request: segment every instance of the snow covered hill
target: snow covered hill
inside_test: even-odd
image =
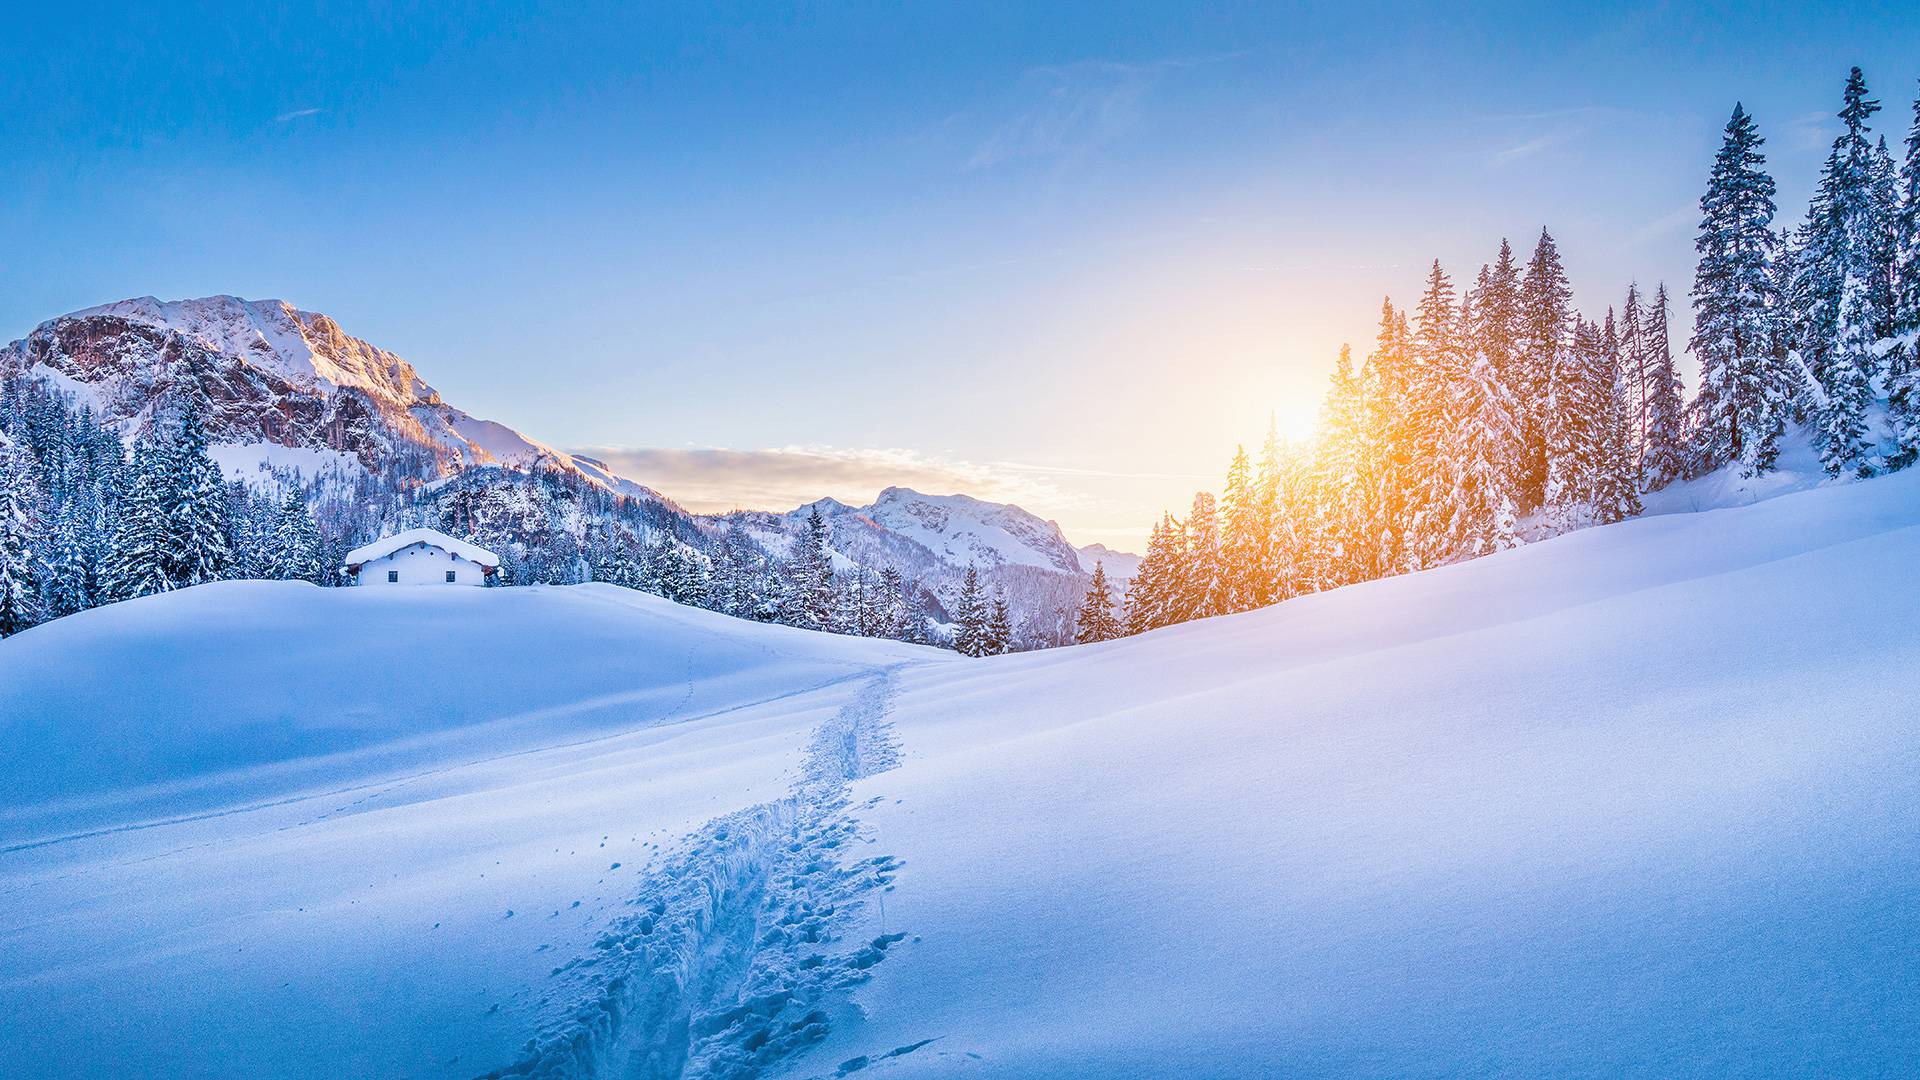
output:
[[[877,847],[904,862],[885,926],[915,937],[854,996],[864,1021],[842,1026],[787,1075],[807,1076],[933,1039],[882,1076],[1048,1076],[1897,1076],[1920,1067],[1920,838],[1920,720],[1908,675],[1920,661],[1913,569],[1920,561],[1920,476],[1905,474],[1726,510],[1631,521],[1429,573],[1378,582],[1104,645],[903,674],[895,727],[905,764],[855,788],[885,796],[866,817]]]
[[[250,476],[259,464],[300,466],[307,475],[330,464],[379,474],[443,476],[470,465],[541,466],[575,472],[620,494],[659,500],[657,492],[610,474],[602,463],[566,454],[494,421],[478,419],[444,402],[405,359],[345,333],[333,319],[277,301],[215,296],[174,302],[145,297],[85,309],[41,323],[25,338],[0,350],[0,371],[14,370],[48,379],[114,422],[136,426],[169,390],[188,381],[200,385],[209,404],[208,427],[223,466],[235,475]]]
[[[607,977],[636,971],[648,934],[622,934],[611,951],[599,943],[655,896],[719,879],[665,871],[707,821],[744,813],[700,873],[747,873],[775,851],[770,831],[794,822],[798,765],[819,773],[806,805],[831,841],[829,768],[853,772],[871,725],[855,705],[879,699],[896,664],[944,662],[946,652],[741,622],[614,587],[367,591],[248,581],[215,584],[80,613],[0,643],[0,904],[0,1072],[24,1076],[469,1076],[522,1059],[528,1038],[605,996]],[[808,751],[830,729],[840,743]]]
[[[970,662],[920,649],[731,621],[605,586],[395,594],[227,583],[95,610],[0,641],[0,928],[0,1062],[22,1075],[847,1077],[1000,1076],[1910,1075],[1920,1068],[1920,732],[1907,675],[1920,660],[1911,568],[1920,564],[1920,474],[1905,473],[1716,511],[1645,517],[1462,564],[1100,645]]]

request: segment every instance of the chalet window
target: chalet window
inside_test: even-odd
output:
[[[387,579],[389,583],[398,583],[399,579],[399,574],[397,570],[389,570],[388,572]]]
[[[448,570],[445,574],[445,579],[447,583],[455,583],[456,579],[456,572],[452,570]]]

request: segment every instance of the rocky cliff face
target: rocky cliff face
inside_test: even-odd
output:
[[[584,473],[571,457],[501,425],[477,419],[445,403],[405,359],[345,333],[333,319],[274,300],[248,301],[228,295],[172,302],[141,298],[88,309],[43,322],[25,338],[0,350],[0,370],[31,374],[55,382],[109,420],[134,429],[146,423],[156,404],[187,385],[197,385],[208,404],[208,432],[215,443],[332,450],[349,456],[371,474],[443,477],[471,465],[545,466]],[[604,474],[589,479],[611,487]]]

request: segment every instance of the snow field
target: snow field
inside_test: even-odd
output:
[[[424,601],[262,583],[215,586],[100,609],[31,630],[0,646],[0,735],[20,751],[0,763],[0,1016],[0,1060],[28,1075],[720,1077],[1904,1076],[1920,1072],[1920,725],[1907,675],[1920,660],[1913,567],[1920,564],[1920,472],[1702,513],[1651,516],[1471,562],[1095,646],[966,662],[927,650],[742,623],[611,588],[401,591]]]
[[[112,751],[113,739],[186,744],[170,784],[108,789],[99,770],[18,768],[8,774],[7,840],[0,868],[0,1013],[37,1022],[6,1026],[0,1045],[23,1075],[472,1076],[520,1061],[530,1035],[603,984],[554,976],[577,957],[593,957],[609,922],[630,912],[651,864],[672,857],[709,822],[791,796],[814,732],[888,667],[929,653],[901,646],[743,624],[611,587],[510,590],[414,590],[420,601],[362,606],[347,591],[244,582],[99,609],[112,624],[66,619],[9,640],[0,662],[0,691],[45,722],[58,711],[63,742],[93,737],[114,768],[133,768],[138,749]],[[409,695],[351,665],[314,662],[382,652],[391,638],[451,659],[490,641],[489,663],[442,680],[408,678]],[[208,667],[247,664],[245,685],[300,673],[306,685],[276,694],[208,693]],[[339,750],[330,725],[378,700],[409,701]],[[246,710],[265,701],[280,708],[253,718],[307,731],[305,739],[235,748],[255,731]],[[88,683],[137,676],[117,715],[94,713]],[[173,677],[137,664],[162,653],[201,666]],[[13,745],[29,745],[21,708],[1,709]],[[206,625],[215,609],[232,620],[216,631]]]
[[[830,1076],[839,1061],[930,1038],[925,1050],[887,1063],[886,1076],[1900,1076],[1920,1065],[1920,962],[1907,945],[1920,933],[1919,723],[1904,673],[1920,659],[1910,566],[1920,565],[1920,479],[1898,476],[1719,512],[1639,520],[1423,575],[1384,581],[1106,645],[904,673],[896,716],[903,766],[855,789],[887,794],[864,816],[880,847],[903,860],[888,918],[918,940],[853,995],[862,1015],[775,1076]]]

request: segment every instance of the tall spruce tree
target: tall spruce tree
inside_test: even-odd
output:
[[[878,580],[876,602],[878,613],[878,633],[882,636],[897,639],[903,639],[908,613],[905,581],[899,570],[889,562],[882,568]]]
[[[931,630],[932,620],[926,590],[915,582],[908,582],[903,586],[906,597],[905,608],[906,613],[899,636],[903,642],[923,645],[932,643]]]
[[[1238,446],[1229,468],[1220,504],[1221,604],[1223,611],[1234,612],[1249,610],[1258,606],[1263,589],[1259,577],[1262,568],[1266,523],[1262,515],[1251,466],[1243,446]]]
[[[1254,517],[1258,534],[1257,567],[1253,574],[1253,606],[1264,606],[1289,597],[1299,591],[1299,567],[1300,535],[1293,504],[1292,461],[1283,449],[1275,420],[1271,418],[1254,479]]]
[[[1609,366],[1599,326],[1576,316],[1571,345],[1557,357],[1550,379],[1544,419],[1547,467],[1544,503],[1550,525],[1559,532],[1594,523],[1595,495],[1604,456],[1604,392],[1599,374]]]
[[[1183,556],[1178,573],[1178,590],[1173,609],[1174,621],[1188,621],[1227,613],[1227,584],[1214,497],[1210,492],[1197,492],[1186,523]]]
[[[1321,411],[1318,436],[1310,482],[1321,496],[1311,504],[1315,515],[1305,530],[1311,538],[1304,556],[1306,588],[1315,591],[1365,580],[1369,575],[1367,526],[1374,512],[1370,503],[1375,486],[1370,476],[1373,466],[1369,458],[1371,417],[1363,377],[1354,372],[1350,347],[1342,345]]]
[[[985,595],[975,566],[969,564],[964,576],[955,614],[956,626],[951,646],[963,656],[978,657],[988,655],[987,623],[989,618],[988,601]]]
[[[1636,282],[1631,282],[1620,313],[1618,345],[1630,439],[1630,450],[1637,476],[1645,448],[1647,421],[1646,394],[1648,379],[1647,352],[1643,322],[1646,305]]]
[[[1905,153],[1899,176],[1899,210],[1895,217],[1895,255],[1894,344],[1888,355],[1887,385],[1889,400],[1889,419],[1897,445],[1893,464],[1903,466],[1920,457],[1920,97],[1912,105],[1912,121],[1904,143]]]
[[[1549,472],[1549,426],[1553,419],[1554,375],[1566,366],[1573,327],[1572,292],[1552,236],[1543,228],[1520,288],[1520,338],[1515,360],[1515,376],[1511,387],[1521,406],[1521,452],[1516,483],[1524,512],[1545,505],[1548,498]]]
[[[162,465],[166,480],[171,547],[164,557],[166,570],[177,588],[223,579],[231,563],[226,491],[221,470],[210,456],[197,391],[183,395],[177,435]]]
[[[1598,419],[1598,456],[1590,496],[1597,523],[1613,523],[1641,512],[1638,478],[1639,469],[1635,443],[1635,427],[1629,383],[1635,370],[1626,357],[1611,308],[1603,324],[1601,361],[1592,375],[1600,408]]]
[[[1641,318],[1644,382],[1642,394],[1645,419],[1640,481],[1642,490],[1655,490],[1684,475],[1687,470],[1688,452],[1685,427],[1683,389],[1670,344],[1669,330],[1670,320],[1668,293],[1663,282],[1657,284],[1652,305]]]
[[[81,562],[80,532],[71,516],[75,508],[74,503],[56,505],[51,512],[51,526],[46,529],[46,553],[40,603],[42,614],[49,619],[72,614],[92,606],[86,587],[87,572]]]
[[[269,565],[274,577],[285,580],[299,580],[321,585],[325,575],[322,538],[309,507],[304,491],[297,485],[292,488],[276,515],[271,544],[273,555]]]
[[[1520,305],[1521,276],[1508,241],[1503,238],[1495,262],[1482,268],[1470,296],[1474,316],[1469,329],[1471,340],[1469,352],[1476,350],[1487,358],[1502,384],[1513,392],[1519,378],[1517,354],[1523,337],[1523,326]]]
[[[1387,299],[1383,303],[1376,344],[1359,381],[1364,405],[1362,435],[1363,487],[1353,507],[1351,562],[1358,581],[1407,571],[1411,566],[1409,535],[1415,499],[1415,472],[1413,467],[1416,421],[1413,335],[1406,317]]]
[[[1121,635],[1122,627],[1113,612],[1113,596],[1102,562],[1096,561],[1096,566],[1076,618],[1075,642],[1081,644],[1111,640]]]
[[[1447,472],[1453,479],[1446,503],[1454,509],[1445,531],[1444,561],[1472,558],[1516,545],[1518,504],[1514,462],[1521,450],[1519,405],[1505,385],[1492,358],[1477,348],[1450,396],[1451,425],[1448,433]]]
[[[1894,281],[1898,212],[1893,164],[1883,145],[1869,140],[1869,120],[1881,105],[1868,96],[1863,75],[1858,67],[1851,69],[1843,93],[1843,130],[1832,146],[1807,217],[1804,246],[1796,262],[1795,300],[1804,306],[1795,316],[1801,332],[1800,349],[1815,382],[1810,406],[1820,458],[1830,475],[1864,473],[1872,469],[1868,422],[1885,353],[1889,351],[1896,321]]]
[[[116,509],[114,532],[107,574],[107,594],[112,600],[128,599],[165,591],[176,586],[170,563],[174,544],[170,456],[167,448],[151,430],[136,443],[127,486]]]
[[[1174,523],[1170,514],[1163,514],[1161,521],[1153,526],[1146,550],[1127,591],[1127,634],[1139,634],[1171,623],[1170,603],[1174,590],[1178,556]]]
[[[792,561],[789,591],[791,609],[788,621],[797,626],[808,629],[828,629],[833,625],[835,614],[834,578],[828,524],[815,503],[806,521],[806,532]]]
[[[42,616],[40,591],[44,570],[39,493],[34,476],[37,468],[32,454],[26,447],[0,438],[0,639],[34,626]]]
[[[1689,346],[1701,364],[1701,383],[1691,406],[1694,441],[1690,471],[1697,475],[1735,461],[1751,476],[1773,469],[1791,405],[1793,382],[1770,349],[1772,324],[1779,314],[1770,266],[1777,245],[1771,226],[1775,212],[1773,179],[1764,171],[1763,141],[1751,116],[1736,103],[1701,201],[1702,218],[1695,246],[1699,257],[1692,293],[1696,327]]]
[[[1015,649],[1015,635],[1010,602],[1003,585],[996,587],[989,603],[983,638],[983,655],[991,656],[1008,654]]]
[[[1413,408],[1401,438],[1411,441],[1406,460],[1410,474],[1407,537],[1408,569],[1416,569],[1446,562],[1459,544],[1456,462],[1451,459],[1453,431],[1462,421],[1455,398],[1464,375],[1463,341],[1467,334],[1462,322],[1473,319],[1470,309],[1464,316],[1455,303],[1452,283],[1436,259],[1432,264],[1417,312],[1417,328],[1413,342],[1415,369]]]

